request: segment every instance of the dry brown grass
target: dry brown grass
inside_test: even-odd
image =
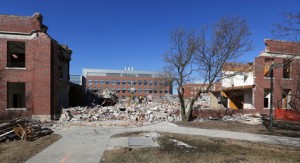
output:
[[[200,136],[196,136],[177,134],[163,133],[159,140],[160,147],[154,148],[148,148],[118,149],[106,151],[103,156],[101,162],[139,162],[173,162],[177,163],[188,162],[226,162],[230,163],[235,162],[281,162],[292,162],[290,163],[300,162],[300,149],[298,148],[288,147],[284,146],[259,143],[253,143],[253,142],[224,139],[211,138]],[[174,139],[181,141],[194,147],[195,148],[189,148],[181,146],[178,146],[173,142],[169,140]]]
[[[5,142],[1,143],[0,144],[0,162],[3,163],[22,163],[29,159],[53,143],[61,138],[61,136],[56,134],[50,134],[52,135],[47,135],[40,138],[36,140],[31,142],[22,140]]]

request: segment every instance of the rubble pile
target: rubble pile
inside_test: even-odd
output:
[[[4,122],[0,124],[0,142],[4,141],[19,140],[33,141],[39,138],[40,137],[53,133],[54,132],[50,129],[46,127],[42,126],[40,121],[35,121],[31,119],[18,118],[12,120],[8,122]]]
[[[116,104],[118,100],[118,98],[115,93],[111,90],[106,88],[107,89],[101,90],[96,90],[88,91],[87,96],[85,100],[86,105],[93,106],[97,105],[106,106],[112,106]]]
[[[263,122],[263,117],[259,114],[234,114],[236,115],[228,116],[229,115],[224,116],[221,120],[226,121],[234,121],[242,123],[253,124],[262,124]]]
[[[92,122],[93,121],[119,120],[126,120],[143,122],[144,121],[152,122],[173,121],[180,121],[180,113],[178,101],[171,98],[163,98],[158,101],[138,101],[129,99],[127,100],[118,102],[115,106],[108,106],[98,105],[91,107],[75,107],[63,109],[63,113],[60,119],[59,123],[82,121]]]

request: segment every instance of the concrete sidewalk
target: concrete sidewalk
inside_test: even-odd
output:
[[[300,138],[285,137],[281,137],[268,135],[263,135],[228,131],[216,130],[194,128],[184,127],[180,127],[168,122],[161,123],[139,127],[74,127],[76,126],[68,127],[64,127],[54,131],[64,137],[59,140],[26,162],[29,163],[80,163],[82,162],[87,163],[98,163],[100,160],[106,148],[111,136],[120,133],[128,132],[147,131],[166,132],[186,134],[193,135],[200,135],[209,137],[224,138],[240,140],[245,140],[249,141],[266,143],[271,144],[277,144],[297,147],[300,148]],[[127,142],[120,142],[121,145]],[[127,139],[120,139],[120,141],[125,140]]]

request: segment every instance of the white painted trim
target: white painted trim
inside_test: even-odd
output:
[[[11,70],[27,70],[27,68],[13,67],[7,67],[4,69]]]
[[[275,53],[268,53],[264,52],[259,55],[260,56],[270,57],[283,58],[287,58],[300,59],[300,54],[296,55],[296,56],[289,54]]]
[[[6,108],[7,111],[24,111],[28,109],[25,108]]]
[[[37,37],[37,33],[27,34],[19,33],[21,34],[17,33],[1,33],[0,31],[0,38],[9,39],[17,39],[26,40],[30,40]]]

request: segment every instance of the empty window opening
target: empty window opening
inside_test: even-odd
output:
[[[270,77],[271,74],[270,67],[274,62],[274,59],[268,58],[266,58],[264,64],[264,76],[266,77]]]
[[[291,91],[286,89],[284,91],[283,89],[282,96],[282,108],[286,109],[289,108],[290,108],[289,103],[291,102],[291,98],[289,97],[291,97],[290,93]]]
[[[270,89],[265,89],[264,92],[264,108],[269,108],[270,106]]]
[[[291,61],[287,60],[284,60],[283,65],[283,78],[291,78]]]
[[[7,85],[8,95],[8,99],[7,104],[8,102],[8,108],[25,108],[25,83],[8,83]]]
[[[10,41],[6,44],[8,44],[7,49],[7,66],[10,67],[25,67],[25,42],[12,42]]]

